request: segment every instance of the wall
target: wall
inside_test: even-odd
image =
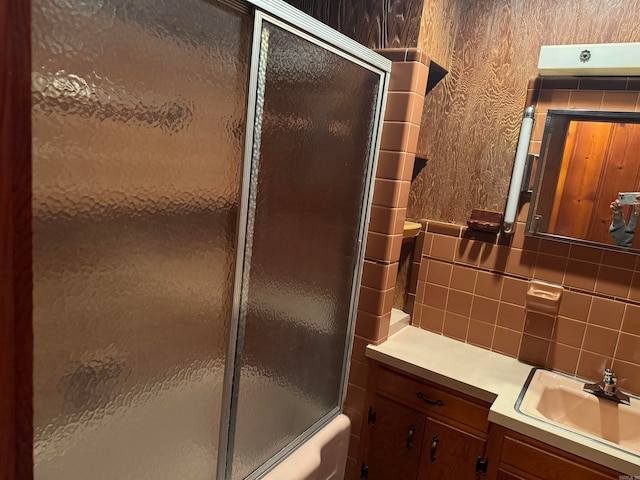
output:
[[[636,394],[640,392],[640,264],[635,254],[523,236],[528,206],[525,202],[520,212],[515,234],[508,237],[477,233],[457,225],[428,221],[422,235],[420,250],[414,257],[414,269],[418,270],[415,288],[414,325],[531,363],[588,379],[598,379],[606,366],[617,372],[620,386]],[[594,110],[640,111],[640,81],[636,78],[554,78],[532,80],[528,98],[536,105],[537,125],[532,136],[530,151],[539,152],[548,108],[580,108]],[[531,278],[562,285],[565,289],[557,318],[525,310],[525,295]]]
[[[325,0],[287,0],[288,3],[328,25],[371,49],[384,48],[393,48],[416,47],[418,42],[420,27],[420,18],[423,0],[393,0],[389,1],[377,0],[352,1],[342,0],[337,1]]]
[[[450,72],[425,99],[418,153],[427,156],[429,163],[412,184],[407,216],[464,224],[473,208],[502,211],[504,207],[520,124],[524,107],[528,79],[537,75],[537,63],[540,46],[544,44],[619,42],[640,42],[640,11],[636,0],[542,0],[533,2],[526,0],[473,1],[463,0],[424,0],[423,16],[418,47]]]

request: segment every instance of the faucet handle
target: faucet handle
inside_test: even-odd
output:
[[[611,369],[607,368],[604,372],[603,385],[603,389],[605,393],[612,394],[616,391],[617,379],[615,373]]]

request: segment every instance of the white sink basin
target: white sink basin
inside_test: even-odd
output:
[[[631,397],[629,406],[605,399],[601,399],[592,394],[582,391],[584,383],[574,378],[541,369],[536,369],[516,404],[516,409],[521,413],[564,428],[622,449],[632,454],[640,456],[640,399]]]

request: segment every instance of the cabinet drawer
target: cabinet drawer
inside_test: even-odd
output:
[[[526,442],[516,438],[511,438],[510,434],[504,437],[501,456],[501,465],[510,465],[521,471],[530,473],[539,478],[550,479],[575,480],[611,480],[620,478],[620,474],[583,459],[576,457],[548,446],[548,450],[531,438]]]
[[[377,379],[377,390],[390,397],[394,398],[422,411],[431,412],[451,419],[476,429],[482,432],[488,432],[488,413],[489,405],[462,398],[459,393],[449,392],[439,387],[414,380],[381,367]]]

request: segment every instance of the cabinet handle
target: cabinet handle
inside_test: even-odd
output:
[[[430,455],[430,459],[432,463],[436,461],[436,455],[435,457],[437,447],[438,445],[439,439],[437,435],[435,435],[432,440]]]
[[[415,426],[412,424],[409,428],[406,442],[407,450],[411,450],[413,447],[412,441],[415,430]]]
[[[444,406],[444,403],[440,400],[432,400],[428,398],[421,392],[416,392],[416,396],[421,400],[425,402],[430,405],[439,406]]]

